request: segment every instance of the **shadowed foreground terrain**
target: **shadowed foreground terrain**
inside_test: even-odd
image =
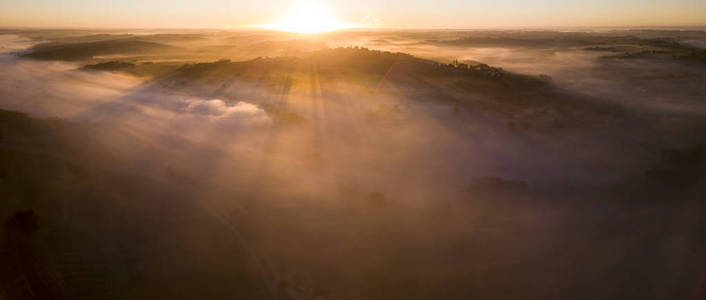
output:
[[[166,32],[16,31],[1,31],[0,120],[0,212],[0,299],[703,299],[706,270],[706,120],[703,100],[706,69],[698,55],[704,32],[626,31],[584,33],[480,31],[460,32],[344,32],[305,37],[273,32]]]

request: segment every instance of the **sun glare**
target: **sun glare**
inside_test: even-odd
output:
[[[291,32],[310,34],[339,30],[352,27],[350,24],[340,21],[333,17],[328,9],[324,6],[312,4],[301,4],[294,7],[286,16],[274,23],[264,26],[265,28],[270,29]]]

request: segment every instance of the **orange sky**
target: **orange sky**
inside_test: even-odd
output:
[[[706,26],[706,0],[592,0],[541,0],[535,1],[513,0],[476,0],[472,1],[452,0],[373,0],[293,1],[268,0],[256,1],[228,0],[203,0],[199,1],[167,0],[140,1],[136,0],[110,1],[104,0],[0,0],[0,26],[40,27],[183,28],[250,28],[278,22],[303,5],[325,7],[332,18],[346,24],[363,27],[394,28],[452,28],[507,27],[581,26]]]

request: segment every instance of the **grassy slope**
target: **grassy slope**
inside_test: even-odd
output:
[[[342,82],[359,87],[369,92],[392,90],[401,91],[404,98],[468,108],[478,112],[500,114],[517,122],[551,127],[561,123],[565,125],[572,119],[578,123],[600,115],[605,122],[621,112],[618,108],[592,103],[559,90],[548,82],[536,77],[513,73],[490,67],[483,70],[466,71],[453,68],[405,54],[352,48],[339,48],[314,52],[300,56],[269,58],[238,62],[224,60],[210,63],[189,64],[155,79],[154,84],[161,87],[203,97],[228,97],[229,87],[237,83],[244,83],[267,88],[276,93],[281,88],[308,82],[315,77],[324,92],[329,91],[333,96],[338,92],[336,82]]]
[[[173,47],[154,42],[137,40],[130,38],[120,39],[104,40],[92,42],[66,43],[67,44],[55,43],[41,44],[33,47],[30,52],[23,55],[25,57],[37,59],[52,60],[65,60],[70,61],[91,59],[92,57],[100,55],[127,54],[141,54],[162,52],[166,51],[173,50]]]
[[[240,255],[241,246],[223,226],[183,201],[190,194],[174,186],[167,188],[163,179],[155,178],[126,166],[134,164],[128,158],[116,155],[117,147],[108,147],[100,140],[117,138],[104,136],[90,127],[53,120],[36,120],[19,113],[0,110],[0,200],[0,218],[5,224],[15,212],[33,210],[38,215],[36,232],[23,233],[9,228],[0,228],[0,297],[21,298],[31,295],[45,299],[134,299],[218,297],[230,295],[251,299],[267,298],[267,291],[253,262],[246,254]],[[221,236],[218,240],[210,239],[211,236]]]
[[[702,201],[706,148],[665,152],[665,159],[645,178],[636,178],[624,186],[568,191],[559,187],[536,189],[495,180],[474,185],[465,199],[439,208],[432,204],[420,213],[390,202],[353,191],[341,196],[351,203],[347,210],[332,210],[302,201],[301,209],[283,208],[260,201],[235,223],[242,229],[264,229],[274,237],[271,260],[297,271],[296,277],[286,279],[282,289],[303,289],[319,295],[337,295],[336,299],[355,296],[367,299],[427,299],[435,297],[501,299],[560,297],[576,298],[667,299],[691,297],[699,270],[700,253],[691,253],[704,245]],[[110,154],[113,150],[91,143],[85,128],[57,121],[31,119],[17,112],[0,111],[1,188],[3,220],[17,210],[34,209],[39,217],[39,230],[29,237],[15,237],[5,229],[0,234],[0,279],[26,278],[35,295],[59,295],[73,299],[139,299],[237,296],[246,299],[270,299],[255,270],[219,223],[195,213],[188,203],[193,194],[140,174],[118,171],[125,162]],[[25,285],[3,285],[11,280],[2,280],[0,286],[7,296],[26,295]],[[674,176],[688,176],[689,181],[674,180]],[[265,239],[269,236],[254,235],[250,239]],[[651,288],[637,289],[630,287],[647,285]]]

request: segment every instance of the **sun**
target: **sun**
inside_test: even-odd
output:
[[[300,4],[292,8],[290,12],[281,19],[271,24],[263,26],[268,29],[307,34],[313,34],[344,29],[352,27],[352,26],[335,18],[325,6],[314,4]]]

